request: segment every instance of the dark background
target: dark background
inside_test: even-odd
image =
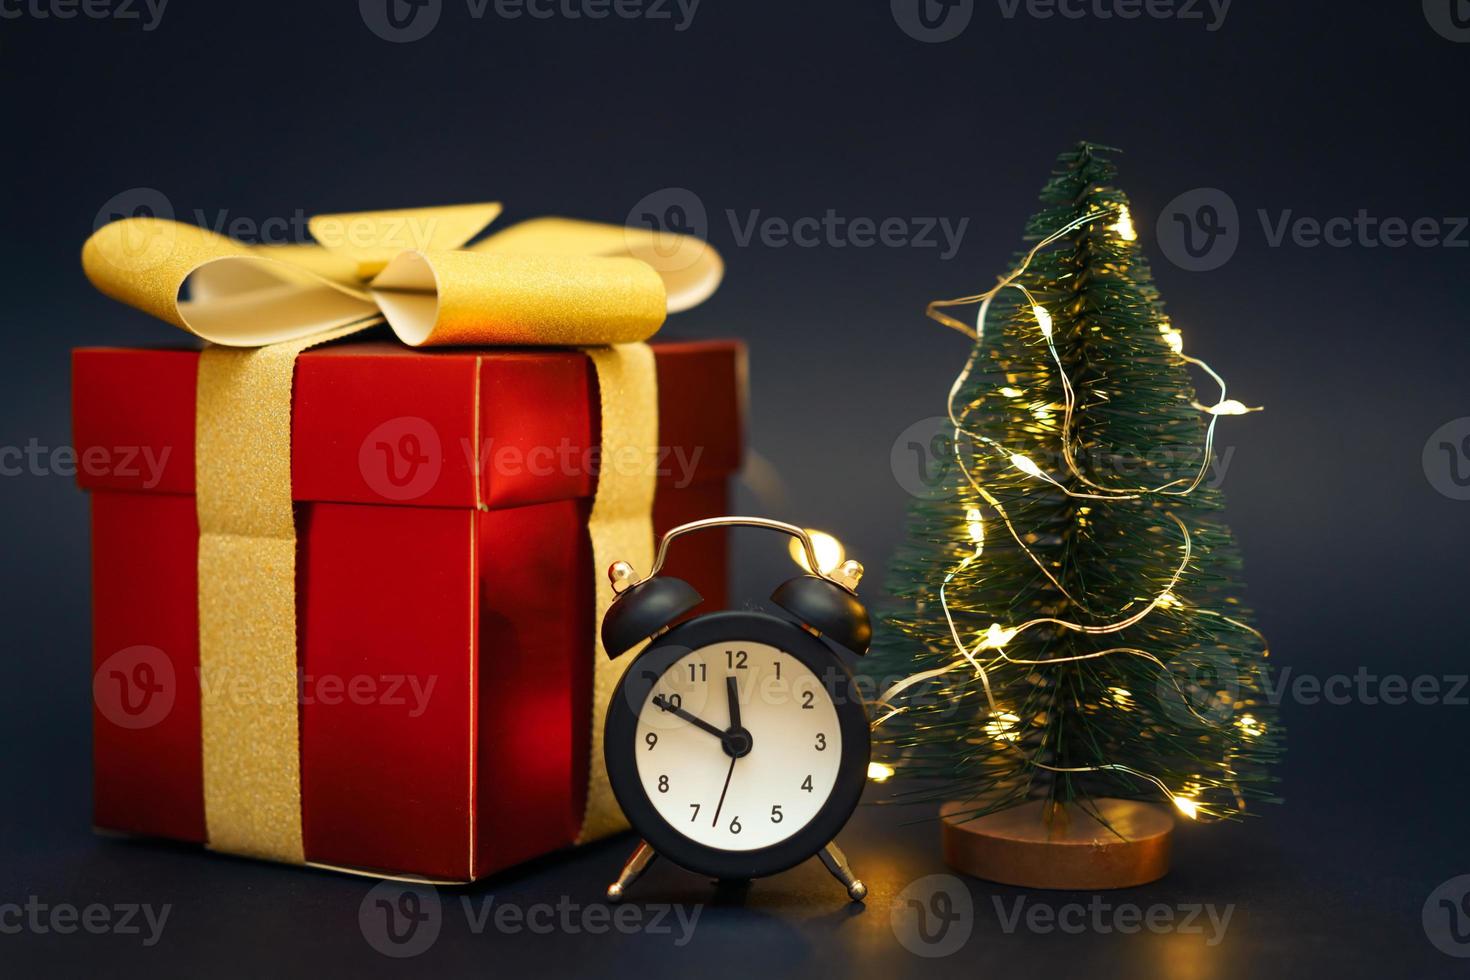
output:
[[[1465,102],[1470,46],[1437,35],[1418,4],[1236,1],[1219,31],[1199,21],[1006,18],[986,0],[958,39],[927,45],[904,34],[884,0],[809,3],[704,0],[687,31],[668,21],[470,18],[462,0],[447,0],[438,29],[417,43],[390,44],[369,33],[354,3],[171,3],[155,30],[118,20],[0,18],[0,101],[5,157],[0,446],[69,443],[69,347],[177,342],[172,329],[102,298],[82,277],[77,252],[107,200],[134,187],[161,190],[181,219],[250,218],[491,199],[507,202],[507,221],[554,213],[622,223],[645,194],[686,186],[702,199],[729,275],[715,298],[670,324],[677,335],[743,337],[751,351],[750,445],[779,473],[784,493],[740,491],[739,504],[835,532],[874,570],[899,542],[906,494],[889,466],[890,446],[908,424],[939,413],[966,342],[922,317],[927,299],[979,291],[1005,268],[1056,153],[1081,137],[1122,148],[1121,175],[1165,298],[1190,347],[1232,381],[1231,394],[1268,412],[1225,422],[1231,521],[1247,559],[1248,593],[1279,664],[1302,674],[1465,673],[1464,557],[1470,506],[1435,491],[1420,458],[1437,427],[1470,413],[1467,248],[1269,247],[1256,215],[1446,217],[1470,215]],[[1465,872],[1465,705],[1287,704],[1286,803],[1238,826],[1186,827],[1171,877],[1114,900],[1237,905],[1228,936],[1003,933],[991,896],[1059,903],[1085,897],[1024,893],[972,881],[976,931],[963,951],[937,961],[911,957],[889,929],[888,902],[912,879],[943,870],[934,827],[895,810],[865,808],[842,840],[874,894],[865,912],[849,911],[815,864],[707,908],[691,945],[673,950],[667,937],[472,935],[453,908],[437,945],[405,969],[564,974],[641,970],[737,976],[807,972],[1226,977],[1249,974],[1448,975],[1468,966],[1435,950],[1421,925],[1421,906],[1439,883]],[[0,477],[4,683],[0,685],[0,901],[172,903],[174,911],[158,947],[125,936],[0,935],[0,959],[21,972],[258,973],[387,972],[356,925],[366,882],[94,837],[89,830],[88,578],[85,498],[64,475]],[[938,249],[738,246],[726,214],[970,219],[962,249],[946,262]],[[1152,242],[1156,220],[1174,196],[1200,186],[1226,190],[1242,213],[1240,249],[1221,269],[1189,273],[1166,261]],[[619,840],[495,878],[472,893],[509,901],[594,900],[629,845]],[[705,901],[706,884],[665,866],[644,880],[645,901]],[[768,541],[741,542],[738,582],[755,594],[780,562]]]

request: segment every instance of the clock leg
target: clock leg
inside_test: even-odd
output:
[[[656,856],[654,849],[645,841],[640,841],[638,846],[628,859],[617,880],[607,887],[606,893],[608,900],[615,903],[621,901],[626,891],[642,874]]]
[[[834,842],[830,842],[819,854],[820,859],[829,872],[846,888],[849,898],[856,902],[862,902],[867,894],[867,887],[854,876],[843,853]]]

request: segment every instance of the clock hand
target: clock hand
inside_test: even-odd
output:
[[[731,762],[729,767],[722,791],[711,825],[713,828],[717,825],[719,817],[728,789],[735,764],[737,758],[732,756]]]
[[[727,677],[727,688],[730,722],[730,730],[737,730],[742,727],[738,694],[738,685],[734,675]]]
[[[654,705],[664,711],[670,713],[685,720],[699,728],[710,733],[723,740],[725,733],[720,729],[687,711],[673,704],[661,695],[657,695],[651,700]]]

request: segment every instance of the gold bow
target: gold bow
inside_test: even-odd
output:
[[[716,289],[724,270],[718,254],[703,241],[686,236],[558,218],[533,219],[468,245],[501,212],[501,204],[487,204],[315,216],[307,224],[318,244],[249,246],[202,228],[154,218],[129,218],[103,226],[83,246],[83,267],[100,291],[215,343],[239,348],[307,339],[336,329],[386,320],[401,340],[408,345],[598,345],[643,341],[657,331],[666,314],[696,306]],[[186,282],[192,298],[179,299]]]
[[[641,449],[650,463],[643,473],[608,467],[600,475],[589,522],[599,623],[612,592],[597,570],[622,557],[642,568],[651,562],[657,386],[651,350],[644,343],[671,313],[692,307],[711,295],[723,275],[722,261],[705,242],[686,236],[558,218],[534,219],[471,243],[501,212],[499,203],[315,216],[307,225],[317,244],[249,246],[205,229],[154,218],[128,218],[102,227],[83,245],[83,266],[90,280],[104,293],[212,342],[201,357],[196,394],[196,504],[199,520],[200,672],[210,682],[248,676],[261,695],[247,704],[204,696],[201,708],[206,828],[212,849],[306,864],[302,836],[297,688],[295,531],[290,476],[290,411],[295,357],[306,348],[386,322],[406,345],[586,346],[597,373],[602,401],[602,459],[626,447]],[[607,699],[627,658],[606,659],[594,628],[594,695],[587,803],[579,841],[602,836],[624,826],[602,766],[602,729]],[[201,689],[225,691],[229,684],[211,683]]]

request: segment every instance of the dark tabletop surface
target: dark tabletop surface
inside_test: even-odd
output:
[[[1444,779],[1458,750],[1442,739],[1443,721],[1423,707],[1393,719],[1397,737],[1417,737],[1426,747],[1416,762],[1384,757],[1382,719],[1346,705],[1288,710],[1294,743],[1290,802],[1245,823],[1181,827],[1171,874],[1157,883],[1125,891],[1084,893],[1027,891],[951,875],[942,862],[936,825],[918,809],[864,805],[839,840],[871,892],[864,906],[852,905],[815,860],[742,890],[722,889],[671,865],[655,863],[617,914],[599,899],[633,844],[627,835],[497,875],[472,887],[425,889],[206,854],[185,846],[95,837],[85,825],[85,744],[74,739],[46,778],[47,794],[23,802],[4,870],[7,896],[34,896],[45,924],[57,906],[103,904],[119,927],[129,906],[137,933],[35,930],[0,937],[8,974],[30,976],[89,969],[137,975],[400,975],[408,966],[440,975],[617,975],[752,977],[831,974],[842,976],[1040,976],[1084,971],[1095,977],[1463,976],[1470,963],[1438,951],[1435,941],[1465,956],[1470,943],[1456,943],[1446,911],[1424,907],[1439,885],[1470,870],[1463,841],[1465,796],[1461,782]],[[397,945],[386,940],[388,922],[378,901],[425,916],[414,930],[396,918]],[[1402,792],[1374,792],[1368,784],[1391,777]],[[918,924],[909,899],[919,900],[932,917]],[[398,961],[377,949],[414,954]]]

